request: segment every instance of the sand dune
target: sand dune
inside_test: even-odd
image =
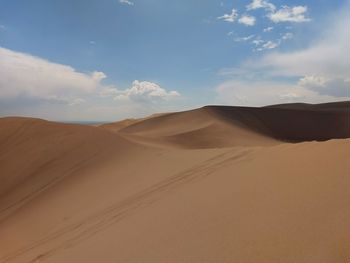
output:
[[[70,262],[143,262],[189,262],[193,263],[226,262],[268,263],[275,262],[341,263],[350,261],[349,245],[350,239],[350,191],[349,163],[350,143],[350,136],[350,102],[318,105],[294,104],[255,108],[210,106],[195,110],[109,124],[98,127],[56,123],[36,119],[18,118],[0,118],[0,262],[22,263],[37,262],[53,263]]]
[[[99,125],[96,125],[111,131],[116,132],[120,131],[122,129],[137,123],[153,118],[164,115],[165,114],[160,113],[158,114],[154,114],[150,116],[142,118],[136,119],[125,119],[121,121],[112,123],[107,123]]]
[[[0,219],[13,210],[38,194],[64,178],[74,174],[94,163],[98,163],[112,156],[117,160],[126,155],[132,150],[141,148],[115,134],[96,128],[87,126],[66,124],[48,122],[40,119],[18,118],[4,118],[0,120],[0,164],[1,170],[0,177],[1,181],[0,190]]]
[[[217,148],[239,146],[245,146],[268,145],[277,144],[276,140],[265,135],[254,131],[239,120],[228,120],[219,114],[211,107],[203,108],[184,112],[165,114],[137,122],[119,130],[119,134],[140,143],[147,143],[153,145],[164,147],[193,148],[191,149],[206,148]],[[251,124],[254,125],[255,120],[251,120]],[[107,129],[110,127],[102,126]]]
[[[118,133],[128,136],[139,142],[152,142],[156,144],[176,146],[186,148],[211,148],[241,146],[259,146],[276,144],[278,141],[287,142],[320,141],[339,138],[350,138],[350,103],[346,102],[314,105],[306,104],[292,104],[278,105],[262,108],[209,106],[195,110],[169,114],[138,121],[118,129]],[[102,126],[113,131],[113,127],[119,127],[120,122]]]
[[[299,110],[312,110],[333,111],[342,111],[349,112],[350,110],[350,102],[346,101],[342,102],[335,102],[319,104],[296,103],[286,104],[280,104],[276,105],[266,106],[266,108],[292,109]]]
[[[248,128],[265,135],[281,141],[297,142],[310,141],[322,141],[331,139],[346,138],[350,138],[350,124],[349,120],[350,114],[349,107],[340,106],[346,110],[340,110],[333,106],[331,109],[323,108],[323,104],[317,107],[315,106],[308,109],[299,109],[299,107],[290,109],[269,107],[261,108],[249,108],[227,107],[213,107],[213,110],[230,121],[237,121],[238,120]]]

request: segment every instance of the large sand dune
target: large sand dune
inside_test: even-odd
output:
[[[138,120],[131,120],[94,127],[79,125],[54,123],[37,119],[17,118],[0,118],[0,262],[45,262],[50,263],[73,262],[138,262],[142,263],[171,262],[213,262],[290,263],[349,262],[350,224],[350,163],[348,159],[350,149],[350,119],[350,102],[318,105],[294,104],[255,108],[210,106],[191,111],[166,114]]]
[[[126,158],[130,151],[134,152],[143,147],[135,145],[117,135],[110,132],[92,127],[77,125],[54,123],[38,119],[20,118],[4,118],[0,120],[0,161],[1,173],[0,177],[1,181],[0,190],[0,219],[13,209],[21,205],[31,198],[68,176],[76,174],[81,170],[93,164],[102,162],[107,158],[113,157],[115,162],[119,162],[121,158]]]
[[[168,143],[189,148],[207,148],[241,146],[264,145],[270,145],[277,141],[292,142],[312,141],[314,140],[321,141],[339,138],[350,138],[350,103],[343,102],[341,103],[335,103],[314,105],[308,104],[293,104],[279,105],[261,108],[237,107],[209,106],[196,110],[184,112],[168,114],[136,122],[130,125],[118,130],[119,133],[131,135],[141,140],[146,138],[146,141],[156,141],[162,144]],[[113,123],[102,127],[112,129]],[[120,123],[114,123],[116,127]]]

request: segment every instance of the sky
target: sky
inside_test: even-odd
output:
[[[146,116],[158,112],[181,111],[208,105],[259,106],[274,104],[299,102],[316,103],[350,100],[350,0],[176,0],[9,0],[0,0],[0,116],[20,116],[35,117],[58,121],[109,121]]]

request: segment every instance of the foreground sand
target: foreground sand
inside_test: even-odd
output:
[[[290,105],[288,109],[270,108],[258,111],[242,109],[207,108],[188,112],[158,116],[148,119],[93,127],[52,123],[36,119],[8,118],[0,119],[0,239],[0,262],[48,262],[52,263],[73,262],[122,262],[158,263],[170,262],[219,263],[244,262],[287,262],[310,263],[350,261],[350,163],[348,159],[350,151],[350,139],[341,139],[318,142],[287,143],[280,140],[304,140],[314,136],[325,140],[327,136],[347,137],[347,111],[331,104],[326,111],[317,109],[307,110],[309,117],[296,118],[306,105]],[[288,114],[291,127],[278,127],[279,114]],[[325,128],[327,118],[336,119],[338,130]],[[315,123],[307,127],[306,118]],[[317,131],[314,125],[324,127]],[[325,116],[320,122],[317,116]]]

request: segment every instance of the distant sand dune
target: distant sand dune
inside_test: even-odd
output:
[[[214,148],[238,146],[259,146],[276,144],[280,141],[285,142],[322,141],[332,139],[350,137],[350,103],[344,102],[342,103],[334,103],[314,105],[306,104],[291,104],[279,105],[261,108],[213,106],[209,106],[196,110],[167,114],[135,122],[118,130],[119,134],[126,134],[135,140],[141,142],[147,141],[162,145],[169,145],[187,148]],[[111,130],[120,126],[120,122],[101,126]]]
[[[98,127],[58,123],[26,118],[1,118],[0,124],[0,263],[35,263],[89,262],[120,263],[131,262],[168,263],[189,262],[194,263],[231,262],[260,263],[341,263],[350,261],[350,178],[349,174],[350,134],[350,102],[317,105],[301,104],[276,105],[260,108],[209,106],[192,111],[164,114],[102,125]]]

